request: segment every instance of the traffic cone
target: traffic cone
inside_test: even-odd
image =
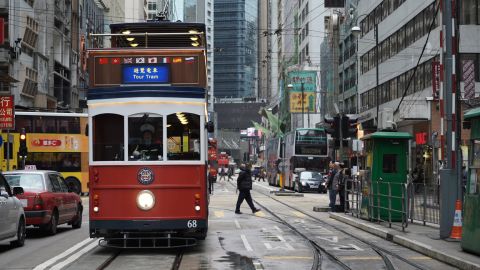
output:
[[[459,200],[457,200],[455,205],[455,209],[454,220],[450,238],[455,239],[461,239],[462,237],[462,208],[461,201]]]

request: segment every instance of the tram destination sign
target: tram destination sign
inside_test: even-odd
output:
[[[170,64],[156,64],[152,65],[150,64],[148,65],[123,65],[122,68],[123,79],[122,80],[124,84],[134,84],[157,83],[170,83]]]

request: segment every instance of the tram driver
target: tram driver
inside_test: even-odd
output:
[[[144,123],[140,128],[140,132],[142,133],[142,139],[140,143],[136,145],[131,155],[135,160],[139,159],[140,160],[162,160],[162,154],[161,139],[158,141],[154,141],[153,135],[155,134],[155,129],[153,125],[148,123]]]

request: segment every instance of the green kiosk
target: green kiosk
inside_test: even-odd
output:
[[[480,108],[475,108],[465,113],[464,118],[470,122],[470,128],[469,161],[469,168],[468,179],[464,201],[464,213],[462,242],[461,244],[463,249],[470,252],[480,255]]]
[[[412,137],[409,133],[403,132],[397,132],[379,131],[365,136],[361,139],[364,141],[364,153],[366,157],[365,162],[364,170],[360,172],[360,178],[362,182],[362,189],[361,216],[370,220],[397,221],[405,220],[406,204],[404,199],[407,195],[406,188],[409,167],[408,163],[409,149],[409,142]]]

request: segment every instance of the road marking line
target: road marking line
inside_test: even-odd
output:
[[[247,240],[245,234],[244,236],[242,233],[241,238],[245,247],[247,251],[253,251],[252,247],[250,245]]]
[[[238,220],[236,218],[234,221],[237,228],[237,229],[241,229],[241,227]]]
[[[286,240],[280,235],[276,235],[277,238],[282,242],[286,242]]]
[[[219,218],[224,217],[224,212],[222,211],[214,211],[214,213],[215,217]]]
[[[296,249],[292,247],[292,246],[287,243],[284,244],[284,246],[280,246],[272,247],[272,245],[270,243],[264,242],[265,247],[269,250],[278,249],[290,250],[291,251]]]
[[[383,260],[382,257],[376,256],[344,256],[339,257],[343,260]]]
[[[97,241],[94,241],[94,242],[85,247],[71,256],[69,257],[65,260],[50,268],[49,270],[58,270],[63,269],[63,268],[76,260],[86,253],[93,249],[98,245]]]
[[[304,218],[306,215],[298,211],[290,211],[296,216],[302,218]]]
[[[265,256],[264,259],[270,259],[285,260],[306,259],[313,259],[312,257],[302,256]]]
[[[265,214],[262,212],[257,212],[253,215],[260,217],[265,217]]]
[[[92,241],[95,241],[95,239],[87,238],[86,239],[70,248],[58,255],[46,261],[41,264],[36,266],[33,270],[43,270],[50,266],[56,262],[68,256],[72,253],[86,244]]]
[[[256,269],[260,269],[258,270],[263,269],[264,269],[262,264],[258,262],[254,262],[253,264],[255,268]]]
[[[333,243],[338,243],[338,237],[336,236],[328,236],[324,237],[320,236],[316,236],[316,238],[317,238]]]
[[[262,188],[272,191],[276,191],[277,189],[262,185],[258,183],[254,182],[253,183],[253,184]]]
[[[425,256],[412,256],[414,257],[410,257],[409,259],[416,260],[432,260],[432,258]]]
[[[280,232],[284,232],[277,226],[274,226],[275,229]]]

